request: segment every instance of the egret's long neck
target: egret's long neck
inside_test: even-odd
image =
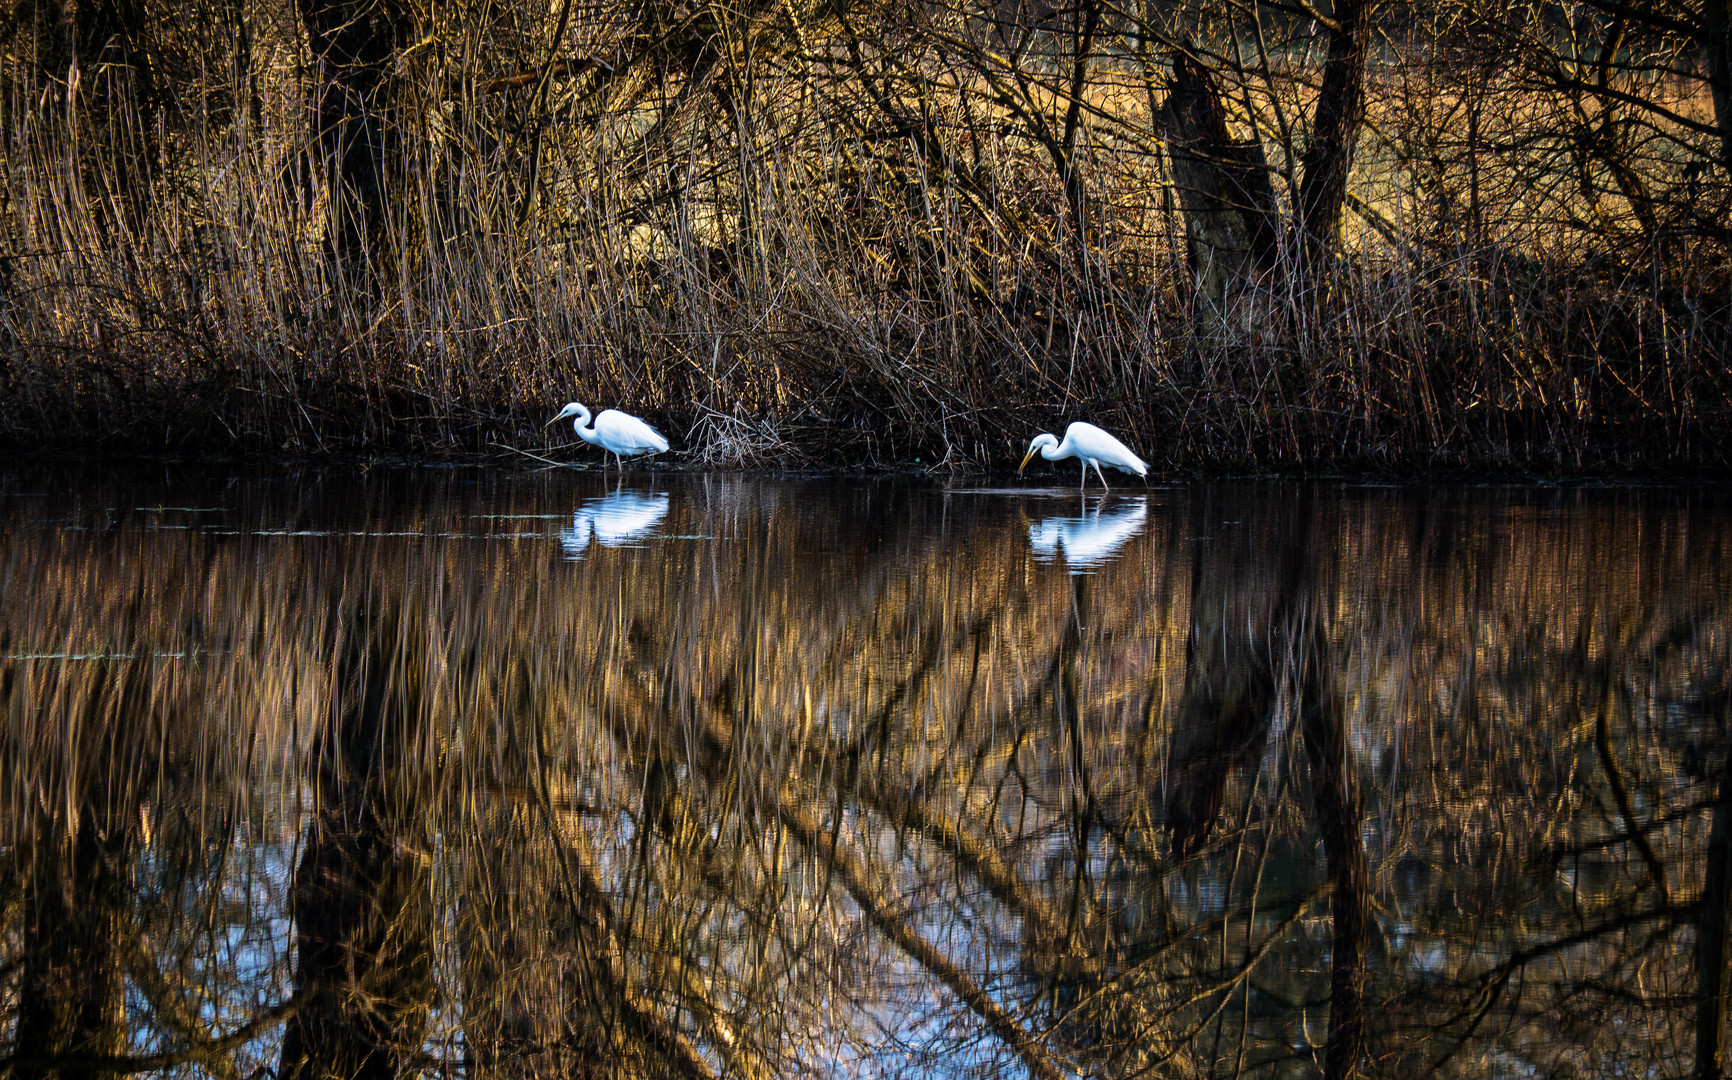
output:
[[[1048,460],[1059,460],[1071,455],[1068,434],[1064,441],[1051,443],[1042,447],[1041,452],[1042,456]]]
[[[591,414],[587,408],[579,407],[574,424],[575,433],[585,441],[593,445],[597,444],[597,436],[591,424]]]

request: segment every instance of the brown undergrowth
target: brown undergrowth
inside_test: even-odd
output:
[[[218,117],[189,98],[153,145],[156,166],[141,169],[115,133],[150,129],[106,90],[107,128],[92,127],[98,81],[10,75],[0,188],[0,442],[18,452],[457,456],[566,453],[570,431],[542,426],[564,400],[632,410],[664,429],[681,465],[981,469],[1014,463],[1032,434],[1084,417],[1123,434],[1160,470],[1331,470],[1404,475],[1485,469],[1541,475],[1716,471],[1732,460],[1732,281],[1724,238],[1701,216],[1725,199],[1684,156],[1635,158],[1620,172],[1611,153],[1534,149],[1565,107],[1523,86],[1450,86],[1381,61],[1340,254],[1316,275],[1289,259],[1218,306],[1199,294],[1161,137],[1158,70],[1132,77],[1104,44],[1080,85],[1092,111],[1064,154],[1029,137],[1066,106],[1063,81],[1036,79],[1019,104],[936,49],[927,82],[867,78],[869,60],[783,55],[743,91],[715,68],[683,73],[710,94],[669,98],[584,82],[569,64],[535,102],[587,118],[526,150],[483,138],[530,79],[499,80],[492,96],[396,107],[380,220],[350,228],[305,120],[303,74],[283,60],[250,73],[275,89]],[[1224,92],[1239,133],[1259,131],[1283,201],[1309,89],[1299,61],[1284,53]],[[1581,123],[1608,130],[1603,108]],[[1069,197],[1089,204],[1079,228]]]

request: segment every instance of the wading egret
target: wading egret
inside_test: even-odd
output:
[[[1054,461],[1073,456],[1080,460],[1082,485],[1085,489],[1088,466],[1093,465],[1104,487],[1110,489],[1099,466],[1104,463],[1140,476],[1146,476],[1148,466],[1119,440],[1097,426],[1084,422],[1076,422],[1069,425],[1062,443],[1051,434],[1043,433],[1034,437],[1019,468],[1020,473],[1037,451],[1046,459]]]
[[[613,409],[604,410],[594,418],[594,426],[590,427],[591,413],[582,403],[570,402],[548,424],[573,416],[577,417],[573,426],[577,435],[585,441],[615,455],[623,472],[623,458],[640,454],[666,452],[669,447],[667,440],[641,419]]]

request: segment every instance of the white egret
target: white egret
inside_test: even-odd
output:
[[[548,424],[573,416],[577,417],[573,426],[577,435],[585,441],[615,455],[623,472],[623,457],[641,454],[666,452],[670,445],[661,434],[637,417],[612,409],[605,410],[595,416],[592,428],[590,410],[576,402],[570,402]]]
[[[1062,443],[1049,433],[1041,433],[1034,437],[1019,468],[1020,473],[1037,451],[1046,459],[1054,461],[1070,457],[1079,458],[1081,465],[1082,487],[1086,487],[1087,468],[1092,464],[1104,487],[1110,489],[1099,466],[1104,463],[1139,476],[1147,476],[1147,464],[1115,437],[1098,427],[1086,422],[1076,422],[1069,425]]]

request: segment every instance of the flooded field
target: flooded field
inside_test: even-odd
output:
[[[1126,484],[1080,499],[1062,472],[1018,487],[677,475],[443,470],[250,474],[0,472],[0,1031],[12,1076],[388,1077],[1685,1076],[1724,1054],[1732,873],[1732,779],[1727,752],[1732,656],[1732,489]]]

